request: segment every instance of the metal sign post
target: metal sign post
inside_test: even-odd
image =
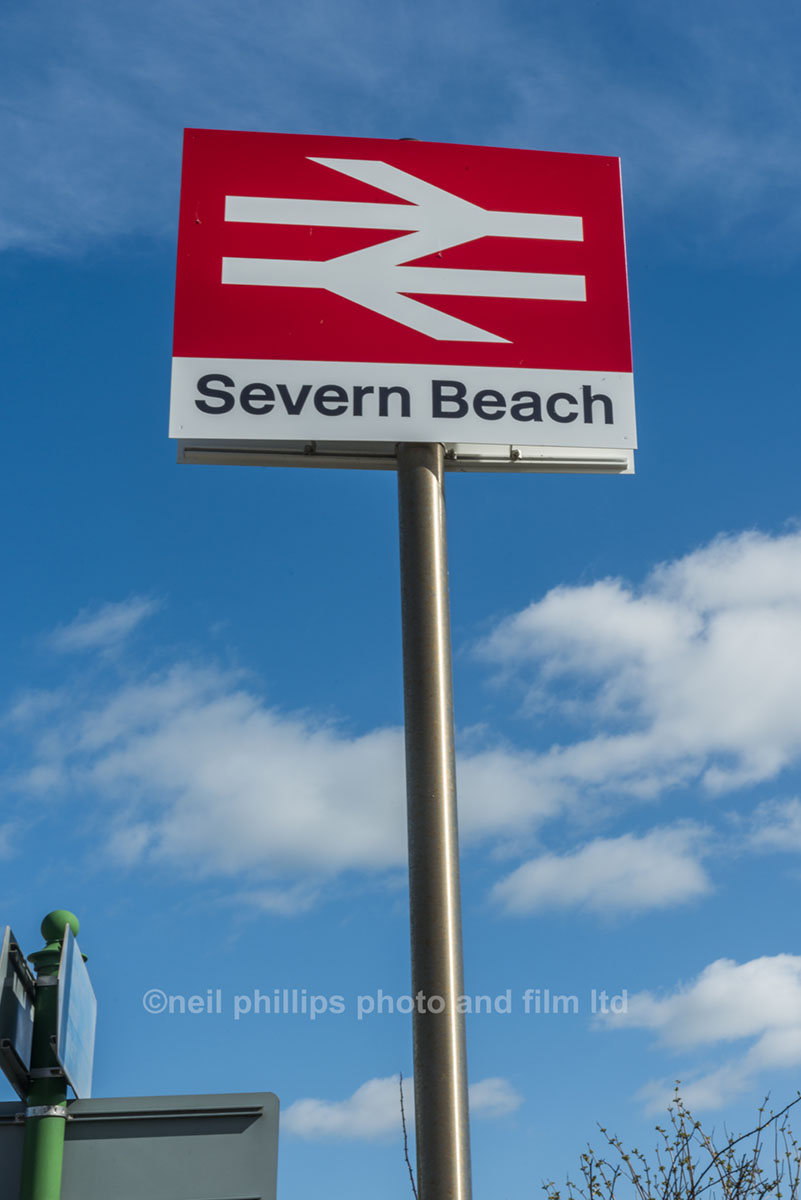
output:
[[[54,910],[44,920],[40,928],[47,945],[29,957],[37,972],[30,1082],[27,1098],[19,1196],[19,1200],[60,1200],[66,1119],[67,1079],[55,1053],[55,1043],[59,1022],[59,978],[64,940],[78,933],[79,924],[75,915],[65,910]]]
[[[401,444],[398,449],[398,472],[411,935],[416,1143],[420,1200],[470,1200],[471,1188],[465,1026],[458,999],[464,994],[463,976],[450,633],[444,498],[443,446],[436,444]]]

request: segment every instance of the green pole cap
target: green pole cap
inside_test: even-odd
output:
[[[79,920],[72,912],[62,909],[51,911],[44,919],[41,925],[41,933],[47,943],[59,942],[63,940],[68,926],[72,929],[73,936],[77,937],[79,930]]]

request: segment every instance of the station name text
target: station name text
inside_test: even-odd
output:
[[[412,414],[412,393],[404,386],[353,385],[350,389],[331,382],[318,386],[307,383],[292,388],[284,383],[250,382],[239,388],[232,377],[224,374],[207,374],[198,379],[195,405],[202,413],[222,416],[238,407],[252,416],[266,416],[275,411],[298,417],[307,409],[313,409],[321,416],[334,418],[346,415],[410,418]],[[590,385],[581,385],[580,394],[559,390],[547,395],[528,389],[505,393],[493,387],[474,391],[458,380],[433,379],[430,390],[430,415],[436,419],[461,419],[472,413],[489,423],[509,417],[516,422],[540,422],[548,420],[563,424],[575,422],[610,425],[614,423],[613,401],[608,395],[593,391]]]

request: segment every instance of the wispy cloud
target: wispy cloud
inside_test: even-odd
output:
[[[0,860],[11,858],[14,853],[14,839],[20,829],[16,822],[7,822],[0,824]]]
[[[783,954],[755,959],[741,964],[723,958],[709,964],[694,980],[661,997],[645,991],[628,997],[627,1012],[599,1017],[599,1024],[609,1029],[644,1028],[655,1033],[660,1043],[683,1055],[693,1052],[686,1069],[679,1068],[683,1098],[691,1108],[717,1108],[756,1083],[762,1071],[801,1065],[801,957]],[[672,1092],[673,1082],[653,1081],[642,1090],[641,1097],[652,1111],[663,1109]],[[729,1050],[724,1061],[699,1072],[698,1063],[701,1053],[743,1042],[734,1054]]]
[[[706,831],[690,823],[681,826],[654,830],[642,836],[627,834],[614,838],[599,838],[566,855],[544,854],[525,863],[494,886],[493,897],[508,913],[523,914],[558,908],[584,908],[595,912],[626,915],[683,904],[707,895],[713,888],[700,860],[705,850]]]
[[[282,1130],[309,1140],[331,1139],[372,1141],[401,1135],[401,1121],[399,1079],[397,1075],[388,1077],[371,1079],[359,1087],[349,1098],[339,1101],[315,1099],[301,1099],[290,1105],[282,1115]],[[523,1103],[524,1097],[504,1078],[494,1077],[470,1085],[469,1096],[471,1114],[479,1117],[498,1118],[509,1115]],[[404,1080],[404,1106],[408,1125],[414,1118],[414,1093],[412,1080]]]
[[[295,916],[309,911],[318,901],[321,889],[311,881],[303,881],[294,885],[282,888],[274,887],[266,887],[240,892],[231,898],[231,902],[241,905],[245,905],[261,912],[273,913],[284,916]]]
[[[581,2],[577,10],[553,10],[467,0],[455,21],[451,4],[415,1],[380,9],[358,0],[334,6],[311,0],[283,8],[236,0],[222,8],[210,0],[175,0],[168,6],[144,0],[132,11],[87,0],[78,13],[34,0],[4,12],[0,28],[7,56],[0,85],[5,154],[0,245],[60,252],[112,237],[172,231],[175,223],[180,132],[187,125],[353,134],[509,144],[622,155],[638,212],[672,213],[671,227],[695,228],[698,246],[747,231],[749,243],[771,237],[786,250],[801,174],[796,153],[799,131],[794,52],[800,24],[789,7],[772,3],[769,16],[740,0],[699,11],[686,0],[669,7],[654,4],[598,6]]]
[[[750,830],[747,836],[751,848],[756,850],[798,853],[801,849],[801,801],[797,797],[781,801],[773,800],[760,804],[753,813],[750,822]]]
[[[123,602],[107,603],[93,609],[85,609],[70,623],[55,630],[49,637],[49,643],[53,649],[63,652],[108,649],[118,645],[128,637],[139,625],[159,608],[159,603],[152,598],[133,597]]]

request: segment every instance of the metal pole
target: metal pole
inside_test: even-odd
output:
[[[464,1014],[457,1009],[464,990],[463,975],[450,637],[442,446],[435,444],[405,444],[398,447],[398,470],[410,899],[417,1166],[419,1200],[471,1200],[471,1179]]]
[[[54,1053],[53,1044],[56,1036],[58,1015],[58,978],[62,943],[68,923],[76,936],[79,928],[77,917],[65,910],[58,910],[49,914],[42,923],[41,931],[47,945],[29,958],[37,972],[31,1064],[32,1081],[27,1099],[20,1192],[20,1200],[60,1200],[63,1156],[67,1113],[67,1085]]]

